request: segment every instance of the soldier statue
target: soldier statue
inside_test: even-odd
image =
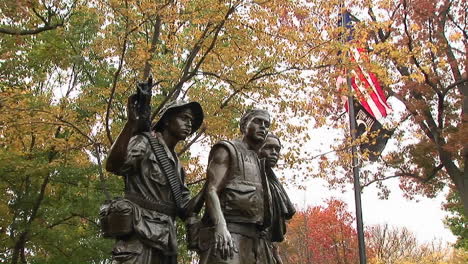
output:
[[[268,134],[264,143],[259,152],[259,157],[265,160],[266,172],[272,199],[272,222],[271,226],[267,231],[267,248],[272,248],[272,253],[277,264],[284,264],[279,254],[278,248],[276,243],[284,241],[284,236],[286,232],[286,221],[292,218],[295,213],[295,209],[282,185],[276,176],[272,168],[276,167],[279,157],[280,151],[282,147],[280,140],[275,134]]]
[[[162,109],[160,118],[153,126],[149,126],[150,119],[149,98],[151,94],[151,80],[146,84],[139,84],[137,94],[129,97],[127,109],[128,119],[122,131],[113,145],[109,153],[106,165],[107,171],[123,176],[125,183],[125,197],[113,200],[103,206],[100,213],[102,228],[105,236],[115,238],[116,242],[112,251],[112,260],[114,264],[143,264],[147,263],[158,264],[177,264],[177,244],[175,226],[175,217],[186,218],[186,209],[189,198],[189,192],[185,184],[185,175],[175,150],[176,143],[184,140],[201,126],[203,119],[203,111],[199,103],[193,102],[174,101],[168,104]]]
[[[267,111],[255,109],[245,113],[240,120],[240,128],[243,138],[230,141],[223,140],[215,144],[210,151],[207,173],[207,181],[204,188],[204,196],[206,205],[203,223],[205,227],[200,230],[199,246],[200,264],[234,264],[275,263],[270,250],[266,248],[266,228],[270,226],[271,214],[271,198],[263,163],[259,160],[257,153],[264,142],[270,126],[270,116]]]

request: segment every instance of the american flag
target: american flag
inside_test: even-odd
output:
[[[379,120],[386,116],[392,110],[386,102],[386,98],[378,80],[375,74],[364,69],[362,65],[364,65],[367,58],[366,51],[362,48],[352,48],[350,53],[352,61],[356,62],[356,67],[350,71],[351,77],[351,84],[356,93],[358,99],[362,106],[374,117]]]
[[[368,158],[372,161],[376,161],[394,131],[388,130],[383,128],[379,121],[389,113],[391,112],[391,107],[387,104],[385,95],[381,86],[375,74],[369,71],[364,67],[369,61],[366,49],[359,47],[357,41],[352,40],[353,30],[351,14],[347,11],[340,20],[340,25],[344,24],[349,32],[348,41],[353,44],[348,55],[353,63],[353,68],[347,70],[349,75],[350,84],[354,91],[358,100],[355,103],[355,117],[357,128],[357,136],[368,136],[369,142],[361,144],[360,149],[368,151]],[[337,77],[337,86],[340,90],[348,81],[342,76]],[[348,112],[347,100],[344,96],[345,107]],[[377,132],[375,133],[367,133],[369,132]]]
[[[351,61],[355,64],[354,68],[349,70],[351,86],[352,86],[361,105],[368,113],[378,120],[380,120],[392,111],[387,102],[383,90],[375,74],[365,69],[364,66],[369,60],[366,49],[357,46],[358,44],[354,42],[355,46],[351,47],[349,54]],[[352,40],[353,27],[352,26],[352,19],[349,12],[344,12],[342,20],[340,24],[344,22],[345,27],[351,32],[348,37],[348,41]],[[344,78],[340,77],[337,82],[343,82]]]

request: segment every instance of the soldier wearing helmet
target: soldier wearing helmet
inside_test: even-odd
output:
[[[175,217],[186,218],[185,210],[189,199],[189,191],[185,184],[185,175],[175,151],[175,147],[177,143],[184,140],[198,129],[203,121],[203,110],[199,103],[191,102],[175,101],[167,104],[161,112],[159,120],[153,125],[151,132],[138,132],[139,115],[137,108],[136,96],[132,95],[128,101],[128,120],[111,149],[106,164],[106,169],[115,174],[123,176],[125,181],[125,197],[113,201],[101,210],[101,219],[105,219],[103,228],[104,234],[117,240],[112,252],[113,263],[150,263],[177,264],[177,246],[175,226]]]

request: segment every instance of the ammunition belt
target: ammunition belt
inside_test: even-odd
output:
[[[152,199],[148,198],[144,198],[142,195],[135,193],[131,193],[131,192],[125,194],[125,198],[136,204],[141,207],[146,209],[155,211],[172,217],[175,217],[177,212],[175,205],[171,203],[160,201],[156,201]]]
[[[158,142],[156,138],[149,133],[143,133],[143,135],[147,137],[149,141],[156,158],[161,166],[165,175],[166,175],[168,181],[178,209],[182,209],[183,205],[182,204],[182,200],[181,181],[177,174],[176,174],[174,166],[170,162],[167,153],[162,145]]]

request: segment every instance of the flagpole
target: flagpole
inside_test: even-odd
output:
[[[349,116],[350,132],[352,140],[352,145],[351,149],[352,157],[353,181],[354,185],[355,207],[356,211],[356,219],[358,239],[359,254],[360,264],[367,264],[366,255],[364,233],[362,210],[361,197],[361,187],[359,178],[360,170],[360,166],[358,162],[357,155],[357,148],[355,144],[356,140],[356,131],[357,133],[355,114],[353,94],[353,90],[348,72],[346,70],[346,76],[347,86],[349,91],[348,100],[348,110]],[[344,7],[342,4],[341,9],[342,26],[346,28],[344,16],[343,13]]]
[[[359,177],[360,167],[356,153],[357,153],[357,148],[355,144],[356,138],[356,123],[354,107],[354,102],[352,94],[352,89],[351,82],[349,76],[347,76],[347,83],[350,90],[350,94],[348,97],[349,121],[350,123],[350,131],[352,139],[352,146],[351,150],[352,154],[352,163],[353,175],[354,191],[355,201],[356,215],[356,219],[358,238],[359,256],[360,260],[360,264],[366,264],[366,256],[365,245],[364,232],[362,211],[361,196],[361,187]]]

